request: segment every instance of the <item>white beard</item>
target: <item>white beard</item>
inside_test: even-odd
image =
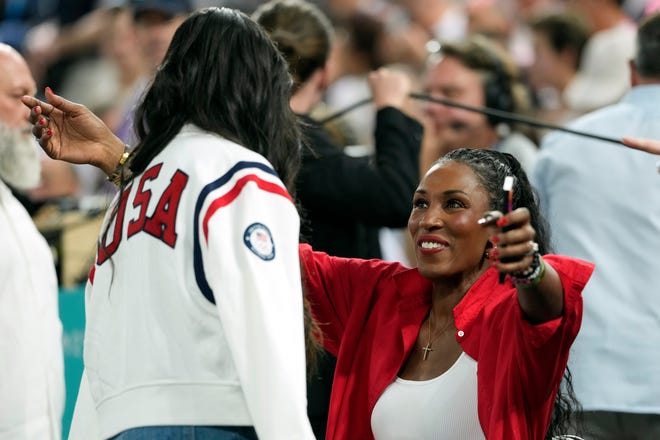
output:
[[[40,155],[36,141],[32,138],[29,126],[21,129],[11,128],[0,122],[0,179],[15,188],[22,191],[35,188],[39,185],[40,181],[41,168]]]

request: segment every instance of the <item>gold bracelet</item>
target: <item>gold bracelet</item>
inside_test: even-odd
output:
[[[131,153],[129,150],[127,145],[125,145],[124,152],[121,156],[119,160],[118,164],[112,173],[108,180],[118,187],[120,187],[121,183],[121,179],[123,174],[124,165],[127,161]]]

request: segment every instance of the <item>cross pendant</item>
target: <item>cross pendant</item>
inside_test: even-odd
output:
[[[422,347],[422,349],[424,352],[423,356],[423,360],[426,360],[429,352],[434,350],[430,347],[430,342],[427,342],[426,346]]]

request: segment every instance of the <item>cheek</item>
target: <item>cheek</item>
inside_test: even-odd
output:
[[[413,237],[418,230],[419,228],[419,221],[418,216],[413,213],[414,214],[411,214],[408,220],[408,224],[407,225],[409,234]]]
[[[458,101],[465,104],[479,107],[485,105],[485,97],[484,88],[480,80],[479,80],[469,88],[467,92],[463,93]],[[479,113],[471,112],[467,113],[475,114],[479,115]]]
[[[6,125],[12,128],[17,128],[22,127],[27,124],[30,110],[18,100],[14,98],[11,99],[3,98],[0,101],[0,120]]]
[[[453,223],[454,229],[456,233],[462,236],[467,236],[474,235],[476,231],[475,229],[476,221],[472,216],[461,216],[457,218]]]
[[[476,246],[477,243],[481,244],[481,243],[485,244],[488,239],[488,232],[476,224],[478,219],[471,215],[467,215],[455,219],[455,220],[452,224],[453,232],[458,240],[466,244],[468,248],[466,254],[473,249],[477,249],[478,248],[481,253],[481,245]]]
[[[4,121],[10,119],[11,113],[11,107],[9,104],[8,99],[1,97],[0,100],[0,119]]]

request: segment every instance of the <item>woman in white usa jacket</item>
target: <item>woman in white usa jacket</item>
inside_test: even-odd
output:
[[[192,14],[177,31],[154,80],[136,113],[136,127],[140,140],[134,151],[123,155],[113,176],[121,188],[100,235],[96,262],[91,271],[86,294],[85,370],[70,438],[136,439],[145,434],[158,438],[211,438],[309,439],[313,437],[306,413],[303,308],[298,259],[299,217],[286,187],[291,184],[298,161],[299,133],[288,103],[290,83],[286,64],[264,32],[244,14],[228,9],[209,8]],[[77,111],[93,118],[85,109],[47,92],[49,101],[59,107],[23,98],[32,109],[35,132],[51,157],[86,163],[85,141],[93,138],[64,124]],[[91,421],[96,433],[83,429]]]

